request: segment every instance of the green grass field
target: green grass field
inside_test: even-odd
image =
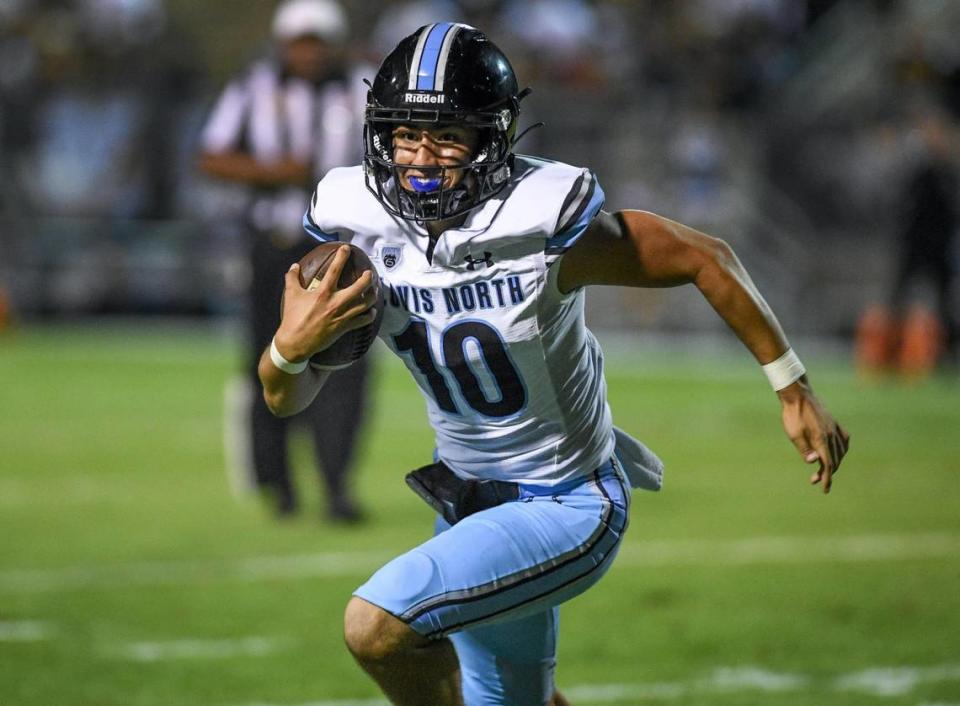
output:
[[[317,482],[298,447],[300,487],[309,506],[299,519],[277,524],[253,498],[240,502],[229,493],[222,452],[223,383],[236,369],[235,346],[223,335],[173,326],[106,329],[32,328],[0,336],[0,706],[371,706],[382,702],[341,645],[341,613],[350,591],[383,561],[429,536],[430,513],[404,486],[402,473],[426,460],[432,448],[421,399],[401,367],[385,358],[379,370],[374,413],[355,477],[371,521],[356,529],[323,524]],[[960,384],[952,378],[915,386],[858,384],[841,361],[807,359],[817,390],[853,435],[851,453],[828,498],[806,484],[808,472],[780,431],[777,401],[747,355],[700,360],[693,350],[676,355],[640,349],[634,355],[610,354],[608,378],[616,422],[654,447],[668,463],[665,491],[635,495],[630,532],[616,564],[601,584],[564,607],[558,680],[575,704],[664,704],[957,706],[960,694]]]

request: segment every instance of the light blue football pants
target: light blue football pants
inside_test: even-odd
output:
[[[597,582],[612,564],[627,525],[630,491],[617,462],[610,461],[585,478],[556,487],[521,486],[520,499],[474,514],[451,526],[438,517],[435,537],[386,564],[356,591],[355,595],[388,611],[422,635],[432,638],[450,636],[460,661],[465,703],[469,706],[544,706],[553,694],[559,604],[579,594]]]

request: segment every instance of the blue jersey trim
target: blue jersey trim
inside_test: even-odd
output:
[[[584,200],[573,223],[550,238],[546,239],[545,251],[548,255],[562,253],[574,245],[586,230],[590,223],[603,206],[605,199],[605,193],[595,178],[591,186],[591,191]]]
[[[302,223],[303,223],[303,227],[308,234],[320,242],[329,242],[339,240],[339,236],[335,234],[330,234],[323,231],[320,228],[313,220],[308,210],[304,215]]]

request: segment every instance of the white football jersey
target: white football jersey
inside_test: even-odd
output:
[[[440,459],[461,476],[552,485],[591,473],[614,454],[615,439],[603,375],[603,357],[599,345],[584,323],[584,291],[562,294],[557,287],[557,260],[584,232],[603,204],[603,192],[591,171],[518,154],[510,183],[496,196],[471,213],[461,227],[443,232],[428,259],[429,237],[421,226],[390,215],[366,187],[362,166],[331,170],[319,184],[303,225],[318,240],[352,242],[369,254],[381,278],[386,305],[380,337],[406,363],[425,397]]]

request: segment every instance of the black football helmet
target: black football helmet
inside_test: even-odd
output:
[[[368,94],[364,126],[365,157],[364,163],[367,186],[389,212],[407,220],[422,222],[446,219],[463,214],[481,205],[502,190],[510,178],[520,99],[528,92],[519,92],[515,74],[506,56],[483,33],[467,25],[447,22],[426,25],[401,41],[383,62]],[[425,126],[456,125],[476,128],[480,138],[469,163],[455,167],[399,165],[394,161],[392,134],[397,125]],[[400,169],[419,168],[431,177],[413,182],[414,192],[400,185]],[[446,169],[463,169],[463,178],[452,188],[444,188]]]

